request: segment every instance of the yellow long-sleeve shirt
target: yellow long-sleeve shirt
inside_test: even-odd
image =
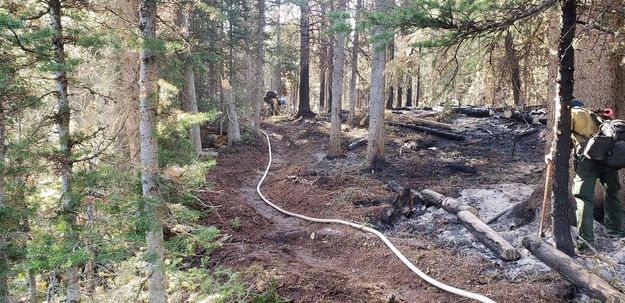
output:
[[[574,107],[571,111],[571,128],[572,132],[571,136],[576,152],[587,142],[589,138],[596,134],[599,130],[600,121],[599,121],[597,116],[589,110],[581,107]]]

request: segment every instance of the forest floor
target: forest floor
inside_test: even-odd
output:
[[[366,147],[345,152],[345,157],[330,160],[325,157],[330,125],[328,121],[306,122],[275,119],[263,125],[271,139],[274,161],[262,190],[270,200],[287,210],[314,217],[343,219],[380,228],[402,252],[421,270],[442,282],[487,296],[499,302],[570,302],[576,295],[572,287],[525,251],[520,261],[507,263],[496,258],[458,223],[455,217],[436,207],[422,208],[389,224],[380,223],[378,218],[397,196],[387,184],[390,180],[415,190],[432,189],[444,195],[455,197],[478,208],[483,221],[529,196],[539,179],[543,168],[544,126],[532,126],[495,118],[472,118],[460,116],[453,119],[454,130],[467,136],[466,141],[452,141],[398,127],[387,126],[386,155],[387,165],[383,172],[374,174],[363,169]],[[295,302],[467,302],[471,301],[442,291],[426,283],[408,269],[375,236],[343,226],[310,223],[282,215],[265,204],[256,193],[256,186],[268,161],[266,140],[257,140],[255,145],[221,149],[216,165],[207,176],[214,186],[203,198],[216,207],[203,221],[220,229],[229,239],[211,255],[211,266],[223,266],[239,270],[253,267],[276,279],[278,294]],[[512,231],[503,223],[491,226],[518,248],[523,235],[537,233],[536,223]],[[344,126],[342,134],[345,145],[366,136],[366,128],[351,128]],[[387,113],[387,120],[409,122],[411,112],[399,114]],[[460,172],[454,164],[472,167],[474,172]],[[517,136],[533,128],[538,130],[522,137]],[[257,292],[269,287],[259,282]]]

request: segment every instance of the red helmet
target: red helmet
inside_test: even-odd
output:
[[[604,108],[600,113],[600,114],[603,118],[611,120],[614,119],[614,110],[611,108]]]

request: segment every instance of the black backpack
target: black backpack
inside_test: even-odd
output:
[[[608,166],[617,169],[625,168],[625,120],[616,119],[614,120],[601,120],[600,131],[591,138],[590,138],[584,150],[583,155],[592,160],[602,162]]]

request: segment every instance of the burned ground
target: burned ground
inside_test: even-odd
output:
[[[417,190],[429,188],[450,196],[458,196],[463,190],[508,183],[508,195],[515,195],[516,184],[531,186],[541,177],[544,126],[530,126],[505,120],[459,117],[454,120],[455,131],[468,137],[465,141],[452,141],[398,127],[387,127],[387,166],[383,172],[374,174],[363,169],[366,146],[347,152],[344,157],[332,160],[325,159],[329,128],[328,122],[276,122],[263,125],[270,136],[273,147],[274,162],[263,188],[265,195],[278,205],[290,211],[319,218],[337,218],[375,226],[380,215],[397,196],[387,185],[390,180]],[[315,224],[284,216],[268,206],[256,195],[255,188],[268,160],[265,140],[260,140],[253,146],[244,146],[220,152],[218,163],[208,176],[215,188],[203,198],[215,206],[215,211],[203,219],[205,223],[217,226],[229,239],[211,255],[211,266],[222,265],[240,270],[254,265],[278,279],[278,294],[297,302],[465,302],[469,300],[446,293],[424,282],[408,269],[374,236],[342,226]],[[451,285],[488,296],[499,302],[568,302],[573,295],[571,286],[526,253],[519,262],[505,263],[495,258],[457,222],[454,216],[434,207],[408,217],[401,217],[390,225],[380,226],[404,254],[419,268],[434,278]],[[366,135],[366,128],[343,128],[343,143],[352,142]],[[395,114],[386,118],[405,122],[411,118]],[[521,234],[504,235],[517,246],[521,239],[509,239]],[[535,225],[516,232],[521,233],[534,232]],[[476,171],[464,172],[457,168],[471,168]],[[533,133],[518,137],[535,128]],[[232,224],[235,219],[241,224]]]

